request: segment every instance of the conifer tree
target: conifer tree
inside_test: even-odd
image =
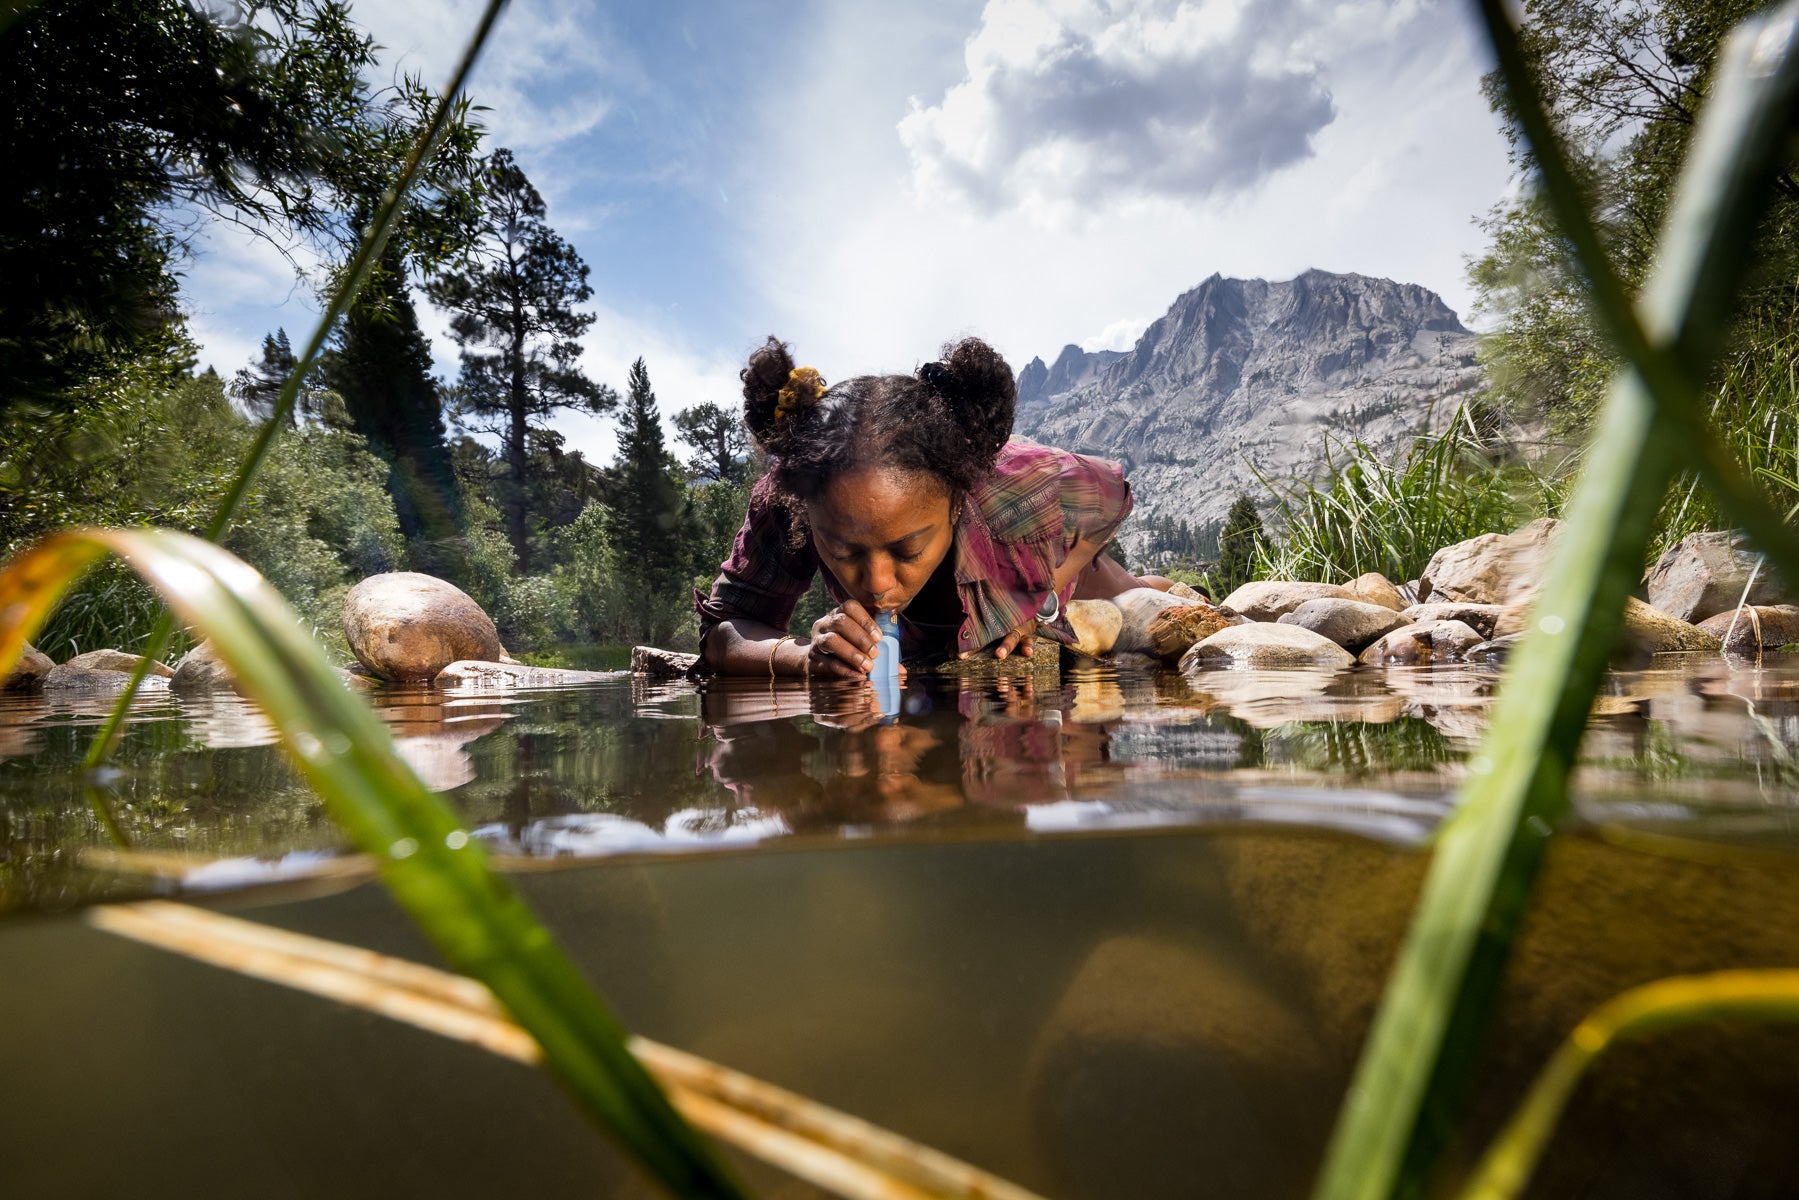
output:
[[[706,402],[679,413],[674,417],[678,439],[696,452],[686,467],[690,477],[697,480],[715,481],[734,484],[742,482],[747,474],[747,463],[741,460],[748,446],[741,417],[712,402]]]
[[[1220,585],[1227,593],[1253,578],[1257,552],[1266,535],[1253,500],[1247,494],[1239,496],[1230,509],[1220,540],[1220,555],[1218,567]]]
[[[614,468],[614,496],[608,533],[621,573],[629,580],[632,593],[644,599],[645,634],[664,637],[673,625],[662,618],[664,608],[683,615],[682,590],[690,580],[689,526],[692,522],[678,464],[666,448],[656,399],[642,357],[632,367],[620,421],[618,455]]]
[[[236,372],[231,392],[253,420],[265,421],[273,414],[281,389],[297,365],[297,359],[284,328],[280,328],[264,337],[260,360]],[[294,416],[290,412],[290,424]]]
[[[588,267],[574,248],[547,225],[545,202],[503,147],[489,159],[480,235],[455,267],[434,279],[427,291],[433,301],[452,312],[452,335],[463,348],[461,385],[464,411],[486,420],[470,427],[501,436],[509,479],[502,501],[518,571],[530,569],[527,478],[533,427],[563,408],[603,414],[617,407],[617,393],[588,379],[577,363],[582,348],[577,340],[596,319],[573,308],[591,298]]]

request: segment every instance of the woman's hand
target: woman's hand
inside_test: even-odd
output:
[[[994,657],[1003,660],[1015,651],[1027,657],[1034,657],[1034,643],[1037,626],[1036,618],[1028,618],[1022,623],[1007,633],[995,646]]]
[[[811,678],[866,679],[873,665],[875,651],[880,641],[880,633],[873,620],[858,602],[850,600],[813,623],[809,646],[809,669]]]

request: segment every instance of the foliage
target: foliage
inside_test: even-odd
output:
[[[1437,549],[1480,534],[1513,530],[1540,500],[1540,485],[1529,467],[1507,460],[1481,435],[1470,412],[1463,407],[1442,433],[1421,437],[1386,458],[1360,440],[1327,451],[1328,481],[1321,487],[1296,479],[1274,490],[1282,526],[1279,543],[1263,545],[1257,568],[1263,577],[1341,582],[1374,570],[1397,582],[1417,578]]]
[[[141,356],[179,364],[186,351],[178,320],[173,262],[180,256],[195,213],[209,213],[269,237],[285,249],[297,238],[333,260],[362,234],[348,207],[368,213],[415,140],[436,98],[413,79],[379,92],[367,84],[374,43],[350,22],[348,6],[336,0],[251,0],[233,15],[176,0],[43,0],[19,18],[0,41],[0,157],[7,163],[9,185],[0,196],[0,274],[9,284],[0,301],[0,407],[24,400],[43,409],[62,406],[82,384]],[[458,107],[450,136],[403,215],[407,245],[421,255],[440,254],[466,220],[468,163],[477,134]]]
[[[580,337],[596,319],[573,308],[591,298],[587,266],[575,249],[547,225],[545,203],[506,149],[497,149],[487,163],[480,233],[453,268],[431,280],[427,291],[433,301],[453,312],[452,334],[463,349],[460,405],[464,413],[488,419],[478,430],[500,434],[510,475],[502,505],[520,573],[527,571],[530,560],[526,489],[530,439],[536,423],[565,408],[603,414],[617,406],[617,393],[588,379],[579,366]]]
[[[1733,24],[1760,6],[1752,0],[1528,0],[1519,36],[1523,57],[1541,82],[1549,118],[1565,140],[1575,173],[1593,198],[1595,221],[1609,265],[1629,294],[1641,286],[1698,110],[1710,89],[1721,38]],[[1517,412],[1546,415],[1557,430],[1584,430],[1604,393],[1615,357],[1585,305],[1583,283],[1565,236],[1551,219],[1540,192],[1532,189],[1495,207],[1484,223],[1492,244],[1470,267],[1481,307],[1498,319],[1498,329],[1481,348],[1495,381],[1495,398]],[[1775,197],[1761,234],[1759,278],[1752,279],[1743,306],[1764,324],[1775,316],[1790,316],[1792,280],[1799,271],[1799,185],[1784,171],[1776,174]],[[1515,167],[1534,177],[1535,159],[1496,71],[1484,81],[1489,101],[1503,121]]]
[[[1219,539],[1219,556],[1215,578],[1223,596],[1256,577],[1255,565],[1266,541],[1265,531],[1254,501],[1247,495],[1240,495],[1230,509]]]

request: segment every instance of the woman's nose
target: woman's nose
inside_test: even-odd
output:
[[[898,585],[891,559],[877,558],[870,563],[867,586],[872,599],[879,603],[885,595]]]

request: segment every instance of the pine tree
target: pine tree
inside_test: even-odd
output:
[[[678,464],[666,448],[656,399],[642,357],[632,365],[620,423],[618,457],[614,467],[614,500],[608,534],[622,575],[630,581],[631,593],[642,598],[646,634],[663,637],[673,628],[662,609],[684,614],[681,593],[690,579],[689,527],[692,522]]]
[[[749,466],[742,458],[748,447],[741,417],[712,402],[706,402],[679,413],[674,417],[678,439],[696,452],[687,467],[690,478],[736,484],[745,480]]]
[[[274,412],[281,390],[297,365],[297,359],[284,328],[279,328],[273,333],[264,336],[260,360],[236,372],[231,391],[251,419],[266,422]],[[293,423],[294,413],[290,412],[289,422]]]
[[[1240,495],[1229,511],[1220,540],[1218,571],[1221,586],[1227,593],[1253,578],[1257,552],[1266,535],[1254,502],[1248,495]]]
[[[472,428],[501,435],[510,482],[502,498],[508,534],[520,573],[530,568],[527,481],[531,431],[535,425],[563,408],[603,414],[617,407],[617,393],[588,379],[578,365],[579,339],[596,318],[573,310],[592,296],[587,266],[573,247],[547,226],[544,201],[504,147],[489,159],[480,236],[455,267],[438,276],[427,289],[433,301],[454,313],[451,333],[463,348],[461,385],[464,411],[489,420]]]
[[[382,266],[347,316],[323,368],[325,383],[342,397],[351,425],[367,440],[369,449],[391,464],[388,484],[405,538],[413,543],[422,568],[457,574],[437,548],[447,546],[463,532],[462,504],[446,439],[441,391],[432,371],[430,345],[420,329],[397,249],[389,248]]]

